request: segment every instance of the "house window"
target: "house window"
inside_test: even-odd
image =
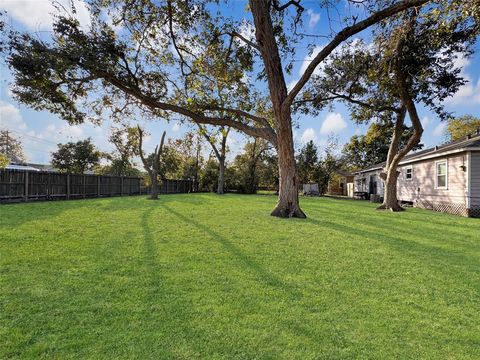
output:
[[[405,168],[405,178],[407,181],[411,181],[413,178],[413,167],[411,166]]]
[[[448,179],[447,177],[448,173],[447,162],[448,161],[445,160],[441,161],[437,161],[436,164],[436,187],[440,189],[446,189],[448,185]]]

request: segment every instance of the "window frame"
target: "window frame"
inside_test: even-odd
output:
[[[414,176],[413,166],[411,165],[404,167],[405,171],[405,181],[413,181],[413,174]],[[408,178],[408,170],[411,170],[410,176],[412,177]]]
[[[446,190],[448,189],[448,159],[443,159],[445,160],[439,160],[435,161],[435,189]],[[438,172],[438,166],[441,164],[445,164],[445,174],[443,175],[439,175]],[[439,186],[438,183],[438,177],[440,176],[445,176],[445,186]]]

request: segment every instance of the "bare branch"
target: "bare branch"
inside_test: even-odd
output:
[[[253,41],[249,40],[239,33],[235,31],[228,33],[232,38],[235,37],[239,38],[241,40],[246,44],[254,48],[258,51],[260,51],[260,50],[259,46],[255,43]]]
[[[153,173],[149,166],[147,161],[145,157],[144,158],[143,147],[143,128],[142,130],[138,124],[137,126],[139,137],[139,150],[138,148],[139,155],[146,171],[149,173],[150,177],[153,177]]]

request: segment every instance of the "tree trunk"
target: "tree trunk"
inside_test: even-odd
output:
[[[387,209],[396,212],[405,210],[400,206],[398,201],[397,194],[397,181],[399,173],[397,170],[397,166],[391,166],[386,173],[382,173],[381,176],[382,178],[385,177],[384,181],[385,183],[384,196],[384,200],[382,204],[377,209],[381,210],[385,210]]]
[[[383,203],[378,209],[389,209],[393,211],[400,211],[405,210],[398,204],[397,193],[397,180],[398,176],[397,167],[401,160],[416,146],[420,143],[421,137],[423,132],[423,128],[416,109],[414,101],[410,93],[412,82],[408,73],[405,73],[402,67],[402,55],[407,51],[406,46],[407,41],[406,37],[400,37],[396,46],[396,56],[393,64],[394,74],[402,107],[401,111],[397,114],[397,118],[391,144],[387,158],[385,190]],[[413,128],[413,133],[403,147],[400,146],[406,112],[408,112]],[[412,31],[412,24],[411,20],[407,25],[407,32]]]
[[[400,211],[405,210],[398,204],[397,191],[398,170],[397,172],[398,164],[402,157],[398,155],[401,145],[401,140],[404,129],[404,121],[406,113],[405,107],[402,107],[400,111],[397,113],[397,117],[395,123],[394,130],[389,148],[385,169],[380,175],[380,176],[384,182],[384,199],[382,204],[376,209],[383,210]]]
[[[280,54],[275,37],[275,33],[270,13],[271,1],[250,0],[249,2],[254,21],[256,38],[264,65],[269,87],[270,99],[272,101],[276,130],[279,173],[279,196],[277,205],[270,215],[280,217],[290,217],[307,218],[299,206],[298,186],[292,129],[291,112],[291,103],[285,102],[288,92],[283,72]]]
[[[155,172],[151,177],[151,188],[150,199],[153,200],[158,200],[158,176]]]
[[[224,194],[225,173],[225,159],[219,159],[219,172],[218,181],[217,194],[221,195]]]
[[[287,114],[282,114],[277,120],[278,125],[277,128],[278,148],[277,146],[279,174],[279,195],[277,205],[270,215],[280,217],[291,217],[306,218],[306,216],[299,206],[298,185],[298,178],[294,153],[294,146],[290,115],[287,111]]]

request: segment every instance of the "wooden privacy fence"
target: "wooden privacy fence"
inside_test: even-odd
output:
[[[151,189],[144,184],[144,179],[136,177],[129,177],[94,175],[66,174],[51,172],[41,172],[17,170],[0,170],[0,203],[45,200],[62,200],[86,198],[148,194]],[[193,180],[178,180],[164,179],[159,190],[160,194],[175,193],[187,193],[195,191],[195,184]]]

